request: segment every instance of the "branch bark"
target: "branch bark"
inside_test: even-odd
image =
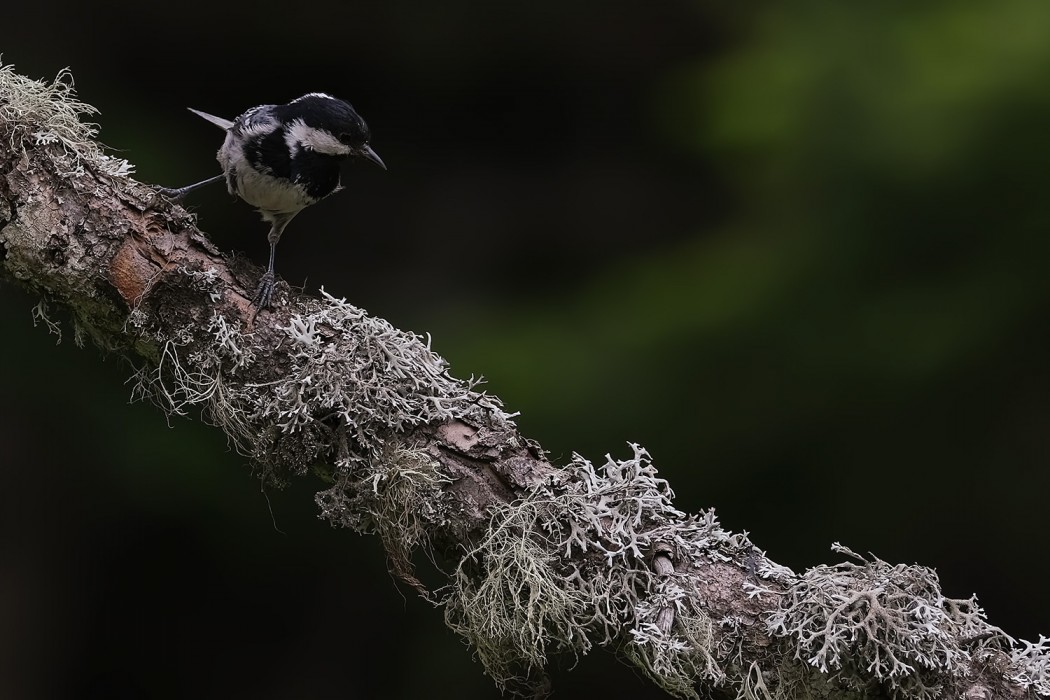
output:
[[[1050,697],[1049,642],[1020,643],[989,624],[975,600],[945,599],[933,570],[862,557],[840,547],[847,561],[798,574],[772,562],[743,535],[722,530],[712,512],[690,516],[675,509],[671,490],[638,445],[631,459],[595,465],[576,455],[568,465],[554,466],[537,443],[522,436],[497,399],[452,376],[428,343],[327,294],[317,299],[278,285],[274,309],[255,316],[249,302],[259,268],[221,253],[202,235],[187,212],[126,175],[126,164],[105,156],[78,115],[90,111],[62,80],[39,84],[0,66],[0,275],[69,310],[79,336],[136,359],[139,391],[175,414],[198,408],[251,459],[261,478],[279,484],[305,474],[319,474],[328,484],[316,497],[325,519],[382,538],[393,570],[444,610],[448,625],[468,639],[497,685],[533,694],[545,691],[544,666],[553,654],[583,654],[598,646],[614,650],[673,695],[742,698],[1019,698]],[[428,592],[411,569],[411,554],[420,547],[453,563],[444,587]]]

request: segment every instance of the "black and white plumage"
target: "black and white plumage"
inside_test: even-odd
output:
[[[299,211],[341,189],[339,163],[348,157],[363,157],[386,169],[384,163],[369,144],[370,132],[366,124],[349,103],[323,93],[309,93],[284,105],[262,105],[249,109],[232,121],[193,109],[191,111],[226,131],[226,139],[216,155],[224,174],[180,189],[161,189],[162,194],[178,198],[204,185],[225,179],[229,192],[257,208],[263,219],[272,225],[269,234],[270,256],[267,272],[261,278],[252,303],[259,309],[269,307],[275,283],[274,260],[276,246],[286,226]]]

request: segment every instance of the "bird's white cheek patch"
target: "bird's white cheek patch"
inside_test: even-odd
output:
[[[299,147],[307,148],[316,152],[331,155],[347,155],[351,154],[351,148],[341,142],[332,134],[325,130],[308,126],[300,119],[296,119],[289,125],[285,140],[290,150],[294,153]]]

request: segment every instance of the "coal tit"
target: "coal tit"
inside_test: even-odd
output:
[[[191,111],[226,131],[226,139],[216,155],[224,174],[178,189],[159,189],[161,195],[180,198],[199,187],[225,179],[229,192],[257,208],[264,220],[272,225],[269,234],[270,254],[268,269],[259,282],[252,301],[258,310],[269,307],[275,285],[274,262],[276,246],[286,226],[299,211],[341,189],[339,163],[347,157],[362,157],[386,169],[385,164],[369,144],[370,132],[365,122],[348,103],[323,93],[309,93],[284,105],[262,105],[251,108],[232,121],[193,109]]]

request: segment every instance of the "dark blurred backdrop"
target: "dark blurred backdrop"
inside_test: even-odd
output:
[[[387,1],[363,3],[20,3],[4,10],[0,52],[25,75],[49,79],[69,65],[83,99],[101,109],[102,140],[135,163],[143,181],[178,186],[213,174],[221,134],[184,107],[232,117],[248,107],[321,89],[346,98],[367,118],[389,171],[349,164],[342,193],[299,215],[282,241],[278,270],[287,280],[345,297],[403,328],[429,333],[458,376],[481,375],[556,459],[629,455],[627,440],[646,445],[686,511],[715,507],[728,529],[746,530],[773,559],[797,569],[831,561],[833,540],[886,559],[935,566],[950,596],[978,594],[993,623],[1027,639],[1050,631],[1045,607],[1050,378],[1049,204],[1050,5],[1012,0],[874,4],[536,1],[528,3]],[[0,365],[0,696],[14,698],[416,698],[438,691],[465,698],[499,695],[435,611],[389,577],[379,545],[317,521],[310,482],[265,495],[220,434],[195,418],[169,421],[149,404],[129,405],[128,362],[73,343],[69,323],[59,346],[29,315],[37,300],[8,285],[0,291]],[[265,262],[266,228],[249,208],[217,188],[190,199],[202,226],[219,244]],[[662,697],[611,656],[598,653],[554,672],[558,696]]]

